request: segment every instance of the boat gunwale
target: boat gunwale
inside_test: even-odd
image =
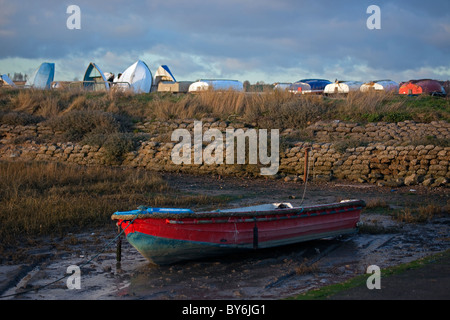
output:
[[[362,200],[350,200],[350,201],[328,204],[323,204],[305,207],[283,208],[278,208],[271,210],[226,212],[214,211],[183,213],[159,213],[155,212],[149,213],[142,210],[138,211],[143,213],[129,214],[119,214],[119,212],[114,213],[111,217],[112,220],[119,220],[124,221],[136,219],[165,219],[169,221],[169,223],[185,223],[189,221],[180,221],[180,219],[192,219],[198,223],[199,223],[199,218],[208,218],[210,219],[200,223],[213,223],[214,220],[217,223],[224,223],[229,221],[223,218],[242,217],[253,217],[249,219],[242,220],[241,222],[260,221],[271,221],[290,218],[309,217],[313,215],[305,213],[314,211],[329,210],[346,207],[350,209],[342,211],[344,212],[356,210],[362,210],[365,206],[365,202]],[[343,213],[341,212],[329,212],[329,214],[336,213]],[[287,217],[274,217],[283,215]],[[222,219],[220,222],[216,219]],[[270,218],[266,218],[269,216],[273,216]],[[320,214],[326,214],[326,212]]]

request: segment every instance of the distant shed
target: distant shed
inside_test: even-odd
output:
[[[171,81],[160,81],[157,87],[157,91],[160,92],[184,93],[188,92],[190,85],[194,82],[190,81],[179,81],[175,82]]]

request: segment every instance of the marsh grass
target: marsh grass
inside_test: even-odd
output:
[[[317,262],[312,264],[309,264],[305,262],[306,263],[303,263],[297,267],[296,266],[295,271],[296,275],[303,275],[307,274],[316,273],[320,270],[319,269]]]
[[[406,208],[402,210],[398,211],[394,211],[392,215],[393,219],[400,222],[409,223],[425,223],[438,216],[440,216],[446,213],[448,214],[443,208],[434,204],[430,204],[426,206],[420,206],[416,208]]]
[[[443,98],[427,96],[411,97],[391,93],[369,92],[352,92],[345,96],[330,97],[311,95],[294,95],[286,91],[246,92],[236,92],[232,91],[218,92],[208,91],[197,94],[178,94],[164,93],[134,94],[112,90],[108,92],[85,92],[78,90],[14,90],[1,88],[0,93],[0,112],[16,112],[16,115],[30,115],[47,120],[77,111],[99,111],[116,115],[134,122],[154,120],[187,119],[200,119],[204,117],[216,117],[220,119],[250,123],[262,128],[301,129],[319,120],[341,120],[365,123],[378,121],[395,122],[409,120],[420,122],[429,122],[435,120],[450,121],[450,97]]]
[[[421,205],[414,207],[407,206],[401,209],[397,208],[392,208],[383,198],[374,198],[367,201],[364,211],[365,214],[380,214],[389,216],[393,220],[397,222],[411,224],[426,223],[437,217],[440,217],[449,213],[448,211],[449,205],[445,206],[442,206],[432,203]],[[360,233],[365,234],[379,234],[396,233],[400,230],[398,226],[383,226],[377,219],[372,219],[362,224],[358,228]]]
[[[385,199],[379,198],[374,198],[366,201],[366,210],[370,210],[382,208],[384,209],[389,208],[389,204],[387,203]]]
[[[79,232],[88,228],[106,227],[112,224],[110,217],[115,211],[136,209],[139,205],[158,206],[185,206],[190,207],[211,205],[228,202],[227,198],[202,195],[183,194],[172,188],[160,175],[143,170],[103,167],[85,167],[53,163],[35,162],[31,163],[21,162],[0,162],[0,218],[2,222],[0,229],[0,252],[10,246],[38,236],[63,236],[69,232]]]

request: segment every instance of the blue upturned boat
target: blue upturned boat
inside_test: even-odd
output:
[[[24,86],[28,88],[41,89],[50,89],[52,83],[54,79],[55,69],[55,63],[48,63],[46,62],[41,64],[39,68],[34,71],[34,72],[26,82]]]
[[[332,82],[324,79],[304,79],[297,81],[300,83],[305,83],[309,84],[311,88],[310,93],[315,93],[319,94],[323,93],[323,92],[325,88],[328,84],[332,84],[330,83]]]

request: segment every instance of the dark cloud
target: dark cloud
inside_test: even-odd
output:
[[[159,62],[168,61],[175,65],[184,77],[189,77],[189,73],[222,75],[270,74],[277,70],[281,72],[302,72],[326,76],[327,72],[335,70],[351,75],[362,66],[374,73],[383,72],[393,74],[426,68],[450,70],[448,59],[450,51],[450,1],[444,0],[417,1],[358,0],[338,1],[271,1],[267,0],[249,1],[152,0],[148,1],[76,1],[81,10],[81,30],[68,30],[66,26],[68,1],[58,2],[48,0],[32,1],[0,1],[0,68],[3,60],[9,57],[65,61],[76,57],[84,62],[94,59],[105,59],[108,66],[113,65],[116,59],[118,69],[126,67],[125,58],[150,57]],[[367,6],[377,4],[381,9],[381,30],[370,30],[366,28]],[[295,79],[304,76],[300,74],[291,76]]]

